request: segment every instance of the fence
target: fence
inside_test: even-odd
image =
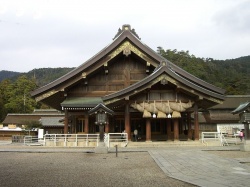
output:
[[[207,145],[207,142],[210,141],[219,141],[219,133],[217,132],[202,132],[202,138],[201,139],[202,143]]]
[[[51,146],[56,147],[54,146],[67,147],[97,147],[99,143],[100,139],[100,135],[98,134],[45,134],[43,139],[40,139],[36,136],[25,136],[24,139],[24,144],[27,145],[38,145]],[[128,143],[128,137],[127,133],[108,133],[104,134],[104,140],[105,146],[110,147],[112,147],[116,145],[122,147],[126,147]]]
[[[127,133],[106,133],[104,136],[104,141],[106,146],[108,147],[112,147],[116,145],[120,146],[121,147],[126,147],[128,143],[128,137]]]
[[[42,139],[40,139],[36,136],[24,136],[24,137],[23,141],[24,145],[30,145],[28,146],[35,145],[41,145],[39,146],[44,145],[44,140]]]
[[[24,137],[26,136],[22,135],[12,135],[12,143],[23,143],[24,141]]]
[[[229,143],[234,144],[238,144],[240,142],[239,135],[240,134],[224,134],[224,136],[228,144],[231,144]]]
[[[238,135],[230,135],[217,132],[202,132],[202,136],[201,140],[203,144],[208,145],[208,142],[217,142],[222,146],[229,145],[229,143],[237,144],[238,142]]]
[[[47,146],[54,146],[73,147],[94,147],[98,146],[99,140],[100,142],[100,138],[99,134],[45,134],[44,137],[44,145]]]

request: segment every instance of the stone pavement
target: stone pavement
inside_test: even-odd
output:
[[[117,152],[148,151],[151,156],[166,175],[173,178],[199,186],[210,187],[219,187],[232,186],[236,187],[245,186],[243,187],[249,186],[250,182],[250,165],[242,164],[240,162],[241,160],[232,159],[228,158],[223,158],[214,154],[213,154],[208,151],[217,150],[228,151],[230,155],[230,150],[239,150],[238,146],[232,146],[227,147],[174,147],[142,148],[119,148]],[[25,146],[21,144],[12,144],[4,142],[0,142],[0,152],[92,152],[95,150],[92,148],[55,147],[29,146]],[[108,152],[115,152],[115,148],[110,148]],[[244,158],[244,162],[250,162],[250,158]]]
[[[209,153],[209,151],[204,151],[195,149],[189,150],[162,150],[150,150],[149,152],[152,157],[165,174],[173,178],[177,179],[193,184],[200,186],[213,187],[219,187],[232,186],[237,187],[250,185],[250,166],[242,164],[238,161],[234,159],[224,158],[218,156],[213,154]],[[249,157],[248,162],[250,161]]]

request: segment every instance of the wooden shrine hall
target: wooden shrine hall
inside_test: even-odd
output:
[[[99,104],[100,104],[113,111],[113,115],[109,115],[104,126],[104,132],[121,132],[125,130],[128,135],[128,139],[132,141],[134,129],[138,129],[138,135],[142,141],[179,140],[199,140],[199,133],[198,110],[205,109],[214,106],[223,102],[224,98],[224,90],[208,83],[190,74],[161,56],[142,42],[135,30],[129,25],[124,25],[119,29],[112,42],[94,56],[70,72],[56,80],[32,92],[32,96],[38,101],[42,102],[51,107],[58,110],[64,111],[65,115],[64,122],[64,133],[83,133],[87,134],[99,132],[99,127],[95,122],[95,116],[88,113]]]

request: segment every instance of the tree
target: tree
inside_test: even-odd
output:
[[[8,112],[11,113],[29,113],[33,111],[37,104],[36,101],[32,98],[31,97],[30,92],[36,88],[37,87],[34,80],[33,79],[29,79],[24,75],[22,76],[20,76],[14,83],[9,85],[6,89],[7,103],[4,105]]]
[[[30,135],[30,131],[32,131],[36,129],[39,129],[43,127],[41,123],[38,121],[30,120],[32,121],[24,121],[23,124],[24,124],[23,128],[25,131],[29,131],[29,135]]]
[[[226,94],[230,95],[241,94],[250,94],[250,82],[248,81],[249,77],[250,69],[250,56],[242,57],[236,59],[224,60],[215,60],[211,58],[199,58],[189,54],[189,51],[178,51],[175,49],[173,50],[169,49],[165,51],[162,47],[157,47],[157,53],[183,69],[193,75],[207,82],[222,88],[226,90]]]
[[[4,121],[3,120],[7,114],[8,112],[6,108],[5,109],[5,104],[7,103],[9,98],[8,97],[6,93],[8,89],[9,88],[11,83],[10,81],[6,79],[6,80],[1,81],[0,84],[0,121]]]

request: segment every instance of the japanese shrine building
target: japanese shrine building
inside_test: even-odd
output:
[[[146,141],[160,140],[199,139],[199,133],[198,110],[202,109],[206,109],[221,103],[224,101],[224,90],[208,83],[190,74],[161,56],[142,42],[134,29],[131,29],[130,25],[123,25],[116,35],[111,43],[94,56],[70,72],[56,80],[32,92],[33,97],[57,110],[64,111],[65,115],[64,126],[64,133],[99,133],[99,126],[95,125],[95,116],[87,114],[92,109],[101,103],[106,107],[114,111],[114,114],[109,116],[108,122],[105,126],[105,132],[121,132],[125,129],[128,134],[129,139],[131,139],[134,129],[137,129],[141,138]]]

